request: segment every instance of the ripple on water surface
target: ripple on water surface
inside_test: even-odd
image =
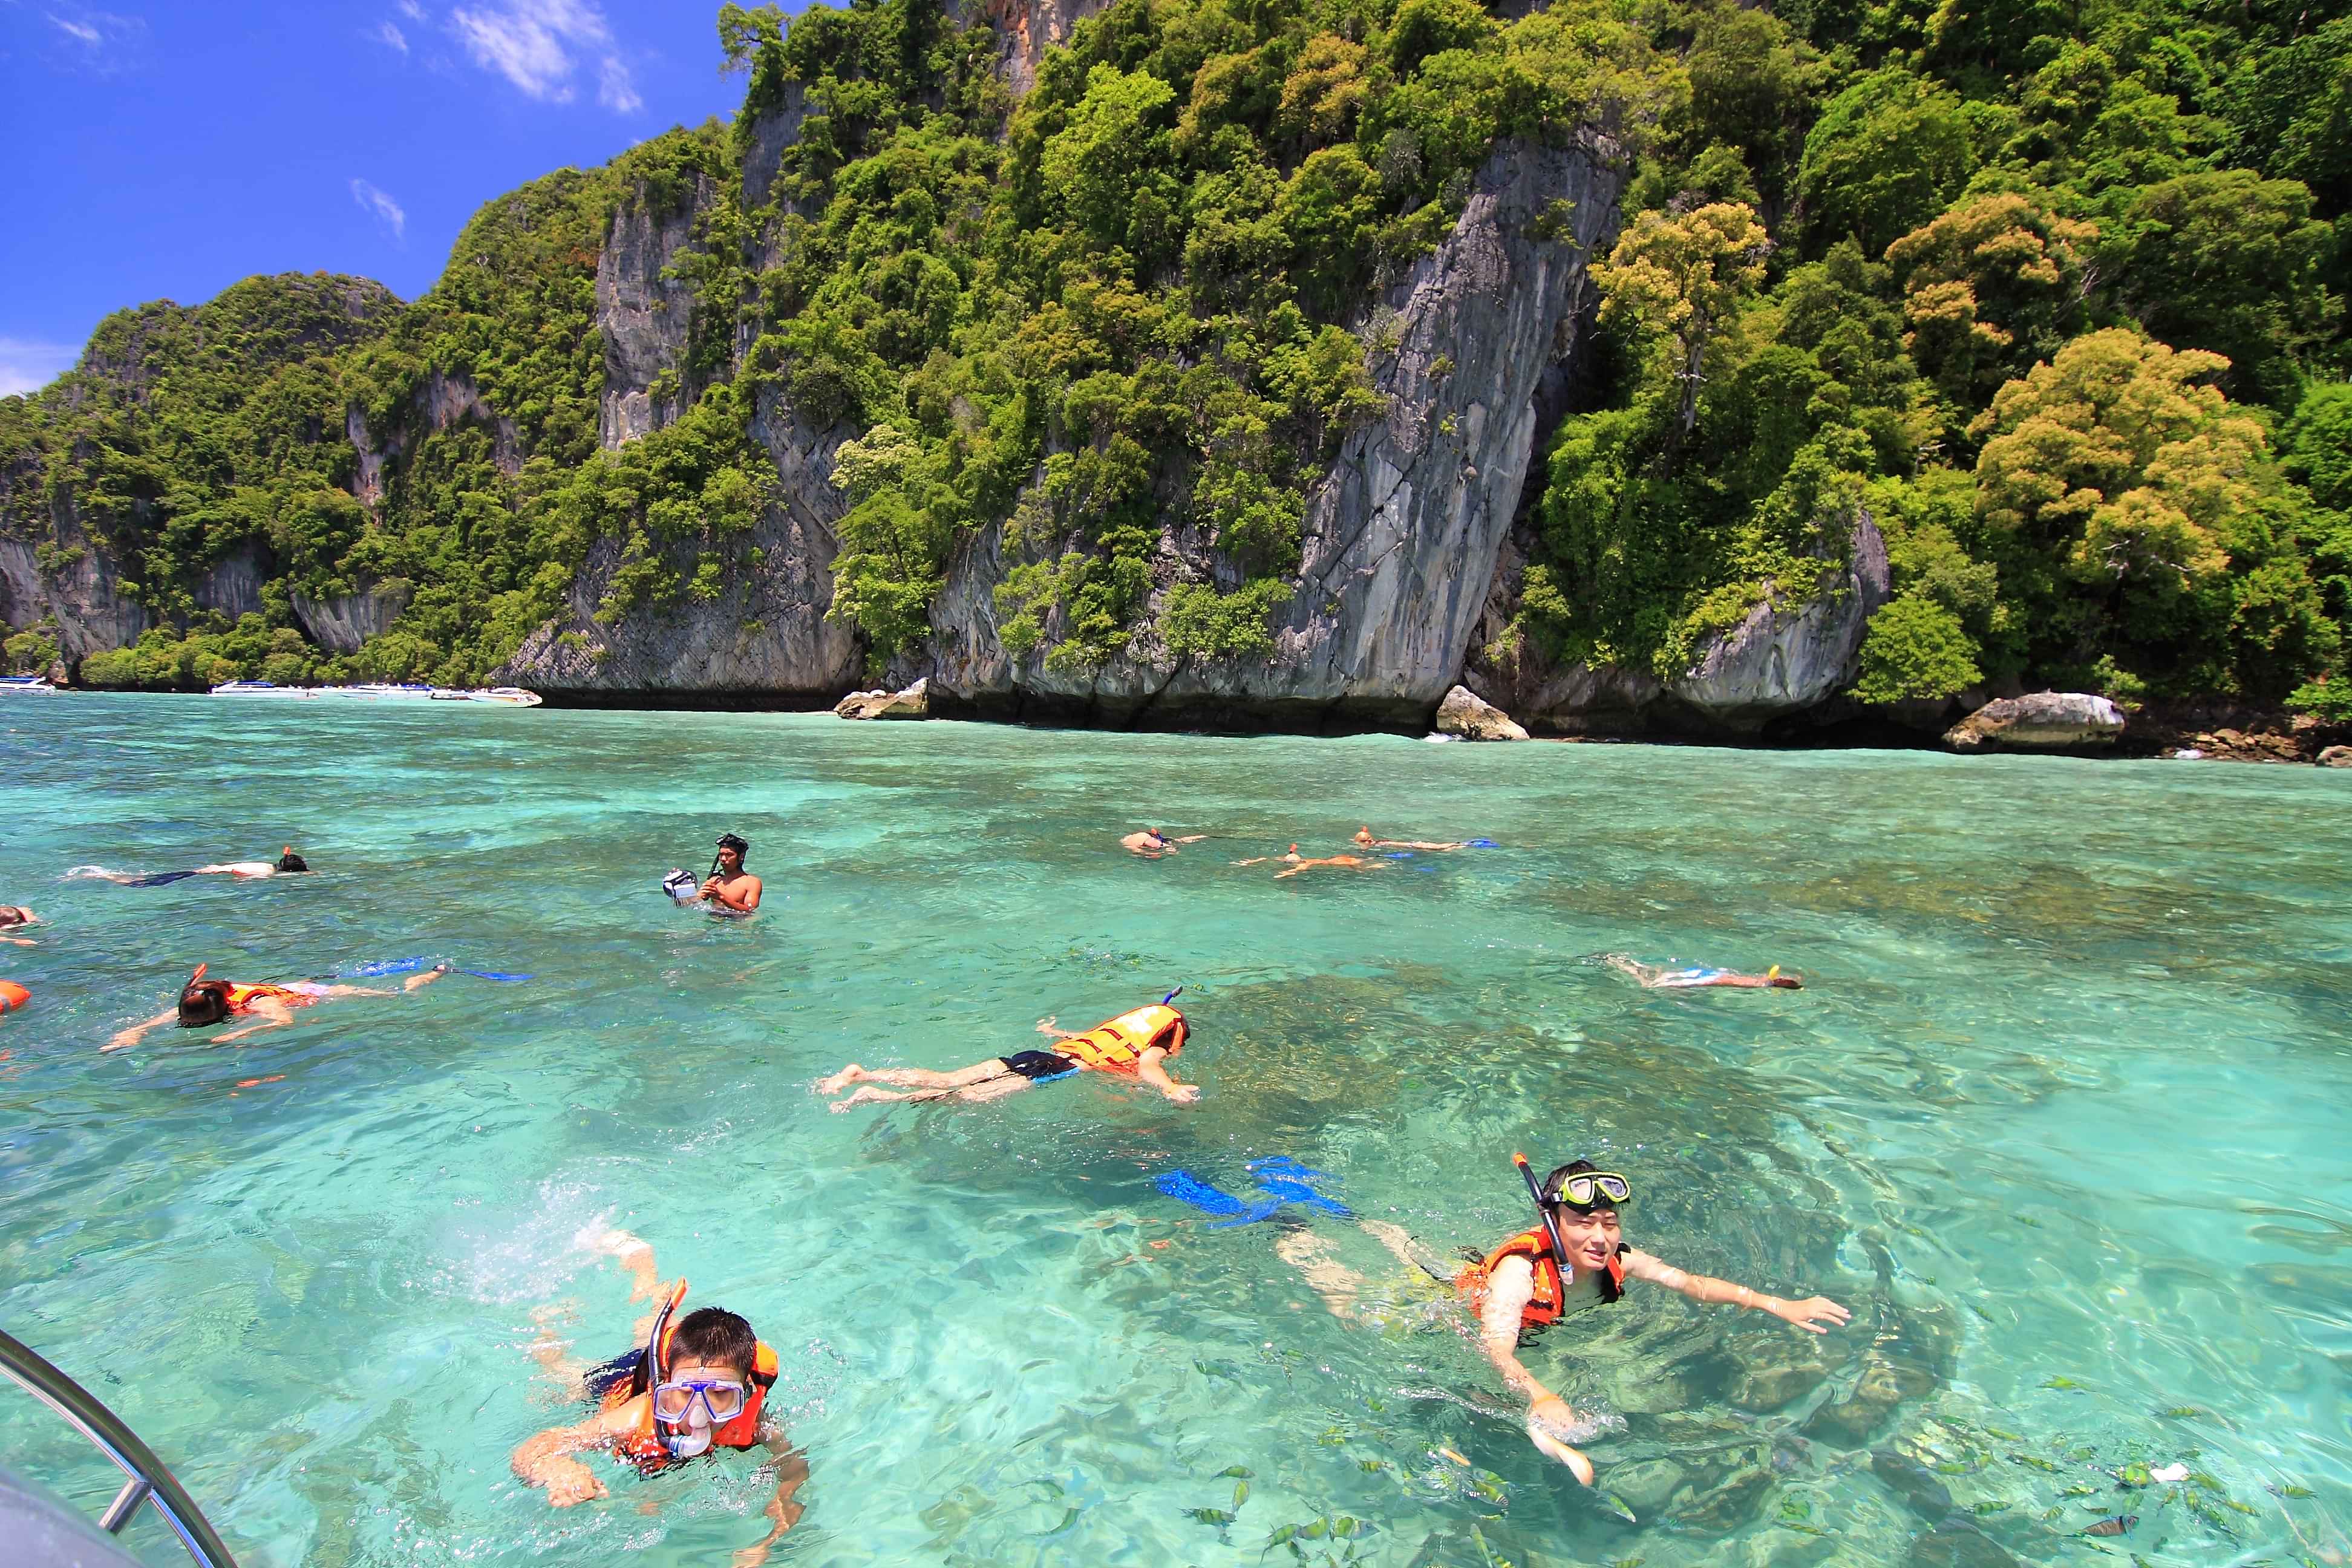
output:
[[[748,1462],[709,1463],[559,1514],[507,1472],[516,1442],[579,1411],[530,1352],[551,1336],[583,1361],[623,1349],[642,1306],[582,1237],[625,1225],[706,1302],[743,1310],[782,1355],[776,1405],[809,1456],[808,1510],[777,1563],[1254,1564],[1266,1552],[1389,1564],[2036,1563],[2071,1557],[2104,1515],[2140,1518],[2113,1546],[2158,1564],[2333,1559],[2352,1512],[2352,1118],[2343,1092],[2352,966],[2346,779],[2315,771],[1902,755],[1094,735],[766,716],[238,708],[233,745],[206,700],[69,698],[0,712],[0,896],[41,910],[43,946],[0,952],[37,1001],[0,1027],[0,1315],[139,1426],[252,1563],[707,1563],[761,1538],[767,1485]],[[1441,1256],[1524,1225],[1509,1151],[1601,1157],[1633,1176],[1632,1237],[1684,1267],[1852,1306],[1853,1325],[1822,1339],[1643,1289],[1530,1352],[1538,1373],[1611,1420],[1591,1451],[1632,1523],[1532,1452],[1451,1308],[1345,1221],[1289,1210],[1367,1283],[1361,1324],[1340,1324],[1276,1252],[1283,1225],[1219,1228],[1153,1186],[1172,1169],[1244,1193],[1252,1159],[1292,1155],[1363,1215],[1399,1222]],[[827,1114],[809,1083],[845,1061],[948,1068],[1034,1044],[1040,1016],[1082,1026],[1181,983],[1197,1035],[1181,1067],[1206,1093],[1186,1109],[1087,1076],[984,1107]],[[121,1056],[94,1047],[165,1004],[195,962],[233,978],[290,978],[418,954],[536,977],[517,985],[453,976],[412,997],[341,1004],[230,1050],[164,1031]],[[730,826],[751,837],[769,905],[745,923],[673,910],[652,886]],[[155,871],[292,841],[320,870],[264,885],[130,889],[62,875],[83,862]],[[1503,847],[1276,880],[1248,855],[1336,851],[1360,822],[1397,837],[1486,835]],[[46,1414],[0,1398],[0,1454],[95,1505],[112,1486]],[[1802,994],[1644,994],[1596,956],[1798,969]],[[1151,864],[1116,852],[1117,836],[1150,824],[1216,837]],[[2120,1490],[2114,1474],[2178,1461],[2188,1482]]]

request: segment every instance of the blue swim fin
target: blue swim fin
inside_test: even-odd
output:
[[[1223,1192],[1200,1182],[1184,1170],[1178,1170],[1158,1176],[1154,1184],[1159,1191],[1212,1215],[1223,1216],[1243,1214],[1248,1205]]]

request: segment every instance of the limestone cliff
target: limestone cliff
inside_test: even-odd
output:
[[[643,191],[635,192],[617,211],[599,258],[595,280],[596,319],[604,353],[604,382],[599,425],[599,441],[609,450],[646,434],[674,416],[693,393],[681,377],[690,321],[692,290],[686,283],[663,274],[691,240],[695,214],[710,200],[708,185],[698,183],[688,200],[667,213],[653,213]],[[666,374],[670,378],[666,396],[656,396],[655,384]]]
[[[1120,657],[1089,675],[1051,672],[1041,653],[1016,661],[997,640],[992,594],[1003,573],[1000,531],[988,530],[959,563],[933,610],[934,639],[902,674],[929,676],[936,708],[1112,722],[1423,723],[1457,679],[1523,485],[1538,433],[1537,391],[1549,367],[1576,352],[1578,321],[1591,299],[1585,258],[1613,231],[1621,170],[1612,146],[1594,138],[1567,148],[1509,144],[1490,157],[1453,233],[1392,291],[1394,347],[1373,364],[1387,415],[1348,434],[1336,462],[1309,496],[1297,585],[1265,658],[1209,662],[1171,658],[1148,630]],[[1198,547],[1173,520],[1163,534],[1160,591],[1171,581],[1178,552]],[[1567,225],[1553,223],[1561,202],[1570,204]]]
[[[1532,647],[1488,649],[1472,667],[1465,681],[1475,692],[1542,731],[1568,734],[1750,736],[1828,701],[1854,680],[1866,623],[1890,596],[1890,569],[1885,543],[1872,517],[1859,510],[1816,523],[1817,552],[1839,563],[1810,595],[1795,599],[1769,584],[1739,625],[1701,641],[1687,667],[1673,679],[1615,665],[1553,665]],[[1493,582],[1485,629],[1490,637],[1507,621],[1521,559],[1514,551]]]

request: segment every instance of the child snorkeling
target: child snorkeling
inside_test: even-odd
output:
[[[1622,1241],[1620,1210],[1632,1197],[1628,1178],[1580,1159],[1558,1168],[1538,1186],[1523,1156],[1513,1157],[1537,1204],[1538,1224],[1480,1253],[1465,1254],[1469,1263],[1451,1272],[1427,1259],[1402,1227],[1370,1221],[1363,1227],[1398,1258],[1446,1284],[1476,1317],[1480,1349],[1513,1392],[1528,1400],[1525,1428],[1533,1446],[1591,1486],[1595,1476],[1591,1461],[1574,1444],[1595,1428],[1532,1373],[1516,1354],[1540,1331],[1589,1308],[1618,1302],[1632,1279],[1657,1284],[1700,1302],[1729,1304],[1767,1312],[1816,1335],[1850,1321],[1849,1310],[1822,1296],[1790,1301],[1728,1281],[1685,1271]],[[1301,1271],[1337,1317],[1352,1321],[1362,1279],[1328,1258],[1325,1239],[1301,1228],[1285,1238],[1277,1253]]]
[[[232,1018],[255,1017],[260,1021],[215,1037],[214,1044],[229,1044],[265,1029],[291,1026],[296,1009],[352,996],[392,996],[414,992],[452,972],[446,963],[409,977],[397,992],[329,982],[299,981],[283,984],[235,983],[205,978],[209,964],[200,963],[184,987],[174,1007],[117,1033],[100,1050],[109,1052],[131,1048],[151,1030],[173,1022],[185,1028],[207,1027]]]
[[[808,1474],[804,1457],[793,1449],[764,1407],[765,1397],[779,1377],[777,1353],[735,1312],[709,1306],[679,1315],[688,1283],[681,1279],[663,1293],[656,1281],[652,1248],[640,1238],[616,1228],[596,1239],[595,1250],[618,1259],[637,1281],[634,1300],[656,1295],[662,1304],[640,1326],[644,1344],[583,1374],[577,1386],[595,1412],[583,1422],[544,1430],[518,1446],[511,1458],[512,1471],[527,1485],[546,1489],[551,1507],[565,1508],[609,1495],[605,1485],[577,1455],[600,1449],[647,1477],[721,1449],[766,1448],[776,1463],[777,1488],[765,1510],[773,1527],[762,1541],[735,1556],[738,1568],[752,1568],[803,1514],[795,1494]],[[561,1344],[543,1339],[532,1352],[551,1371],[563,1373]]]

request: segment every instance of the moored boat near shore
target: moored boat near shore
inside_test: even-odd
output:
[[[37,675],[0,677],[0,691],[24,691],[54,692],[58,689],[44,677]]]
[[[269,681],[238,680],[214,686],[210,694],[216,696],[289,698],[305,700],[333,699],[369,700],[423,700],[482,702],[518,707],[539,707],[543,700],[536,693],[520,688],[468,689],[439,688],[423,684],[369,683],[352,686],[301,687],[278,685]]]

